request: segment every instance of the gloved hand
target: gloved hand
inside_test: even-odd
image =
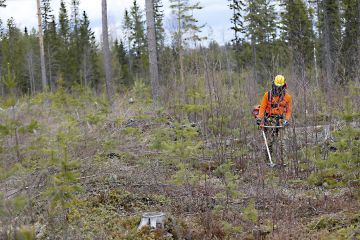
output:
[[[285,119],[283,123],[284,127],[287,127],[289,124],[290,123],[286,120]]]
[[[256,119],[256,124],[259,125],[261,124],[261,119],[257,118]]]

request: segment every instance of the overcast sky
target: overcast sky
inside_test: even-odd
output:
[[[221,44],[228,41],[232,38],[232,33],[230,29],[230,18],[231,12],[228,8],[226,0],[199,0],[204,9],[195,12],[195,17],[199,20],[200,24],[206,24],[202,34],[206,35],[210,39],[214,39]],[[30,29],[37,26],[36,5],[36,0],[7,0],[7,8],[0,8],[0,18],[5,22],[8,18],[13,17],[15,20],[18,27],[23,28],[26,26]],[[123,16],[125,8],[129,8],[133,0],[108,0],[108,13],[110,30],[113,37],[120,37],[121,33],[121,27],[123,20]],[[95,32],[98,39],[101,32],[101,0],[80,0],[80,9],[87,12],[91,22],[92,28]],[[165,27],[168,31],[171,27],[171,11],[169,8],[169,0],[163,0],[165,15]],[[56,16],[60,5],[60,0],[52,0],[51,3]],[[145,0],[138,0],[138,2],[144,10]],[[72,0],[65,0],[66,4]]]

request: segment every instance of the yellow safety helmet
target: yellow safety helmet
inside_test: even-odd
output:
[[[285,84],[285,77],[282,75],[277,75],[274,80],[274,82],[275,86],[280,87],[284,86]]]

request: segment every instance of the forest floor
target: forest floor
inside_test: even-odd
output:
[[[214,144],[204,141],[203,135],[196,126],[177,124],[173,117],[163,111],[153,112],[148,104],[142,102],[131,104],[125,98],[118,100],[111,111],[99,100],[84,94],[77,98],[60,92],[53,95],[46,102],[43,95],[20,101],[15,108],[0,111],[2,131],[0,190],[3,195],[0,229],[1,237],[22,226],[32,226],[38,239],[90,239],[360,239],[360,203],[349,187],[340,187],[329,189],[322,185],[315,186],[306,181],[312,170],[300,165],[295,172],[292,160],[287,159],[288,167],[271,169],[266,165],[261,136],[257,129],[252,129],[246,139],[253,139],[249,143],[241,140],[230,141],[226,138],[212,140]],[[154,231],[147,229],[137,230],[141,213],[158,211],[166,213],[167,218],[164,230]],[[66,174],[62,175],[65,157],[74,160],[77,164],[67,170],[76,173],[76,177],[66,179]],[[78,190],[70,191],[68,186],[80,186]],[[72,195],[67,198],[61,199],[66,194]],[[54,193],[61,193],[57,199]],[[18,129],[9,131],[3,129]]]

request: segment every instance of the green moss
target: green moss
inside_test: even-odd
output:
[[[135,136],[139,135],[140,131],[138,128],[134,128],[128,127],[130,128],[126,128],[122,130],[122,133],[126,135],[130,135]]]

